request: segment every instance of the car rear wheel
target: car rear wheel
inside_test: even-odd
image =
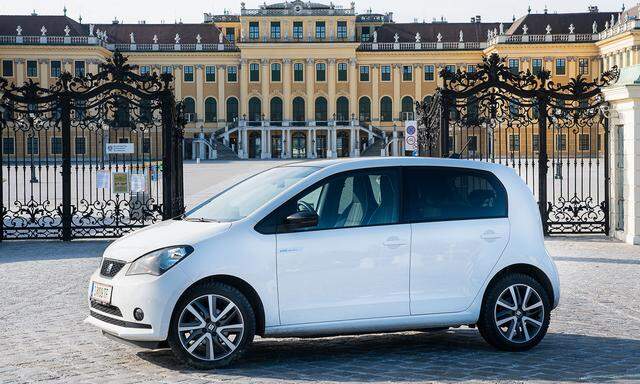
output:
[[[492,284],[487,290],[481,311],[480,318],[477,325],[482,337],[490,344],[498,349],[510,351],[520,351],[530,349],[538,344],[546,334],[550,319],[550,309],[549,296],[544,287],[536,280],[530,276],[523,274],[512,274],[504,277]]]
[[[240,291],[228,285],[216,282],[211,282],[195,286],[186,293],[177,304],[173,314],[169,334],[168,342],[175,356],[182,361],[199,369],[210,369],[223,367],[228,365],[240,357],[246,350],[252,342],[255,334],[255,315],[250,303]]]

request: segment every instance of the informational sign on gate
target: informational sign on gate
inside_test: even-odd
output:
[[[106,153],[109,154],[133,154],[134,152],[134,144],[132,143],[107,143],[106,148]]]
[[[417,156],[418,147],[417,138],[417,122],[414,120],[406,120],[405,123],[405,133],[404,137],[405,143],[405,150],[412,152],[414,156]]]

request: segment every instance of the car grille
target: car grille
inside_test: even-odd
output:
[[[125,264],[124,262],[108,259],[104,259],[101,266],[100,275],[106,277],[113,277],[123,268]]]
[[[90,311],[90,316],[107,323],[122,327],[133,328],[150,329],[153,327],[149,324],[146,324],[130,322],[118,319],[116,319],[103,315],[93,311]]]
[[[110,305],[106,305],[92,300],[90,304],[92,308],[108,314],[120,317],[122,317],[122,314],[119,308],[115,306]]]

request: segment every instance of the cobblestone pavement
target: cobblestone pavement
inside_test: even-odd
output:
[[[56,242],[10,242],[0,244],[0,382],[89,382],[104,383],[177,382],[201,383],[210,382],[256,383],[279,382],[426,382],[436,381],[509,382],[534,381],[540,382],[577,381],[602,382],[640,382],[640,247],[634,247],[608,240],[575,239],[549,240],[547,244],[560,269],[562,284],[561,306],[553,313],[549,333],[540,345],[532,351],[514,354],[495,351],[483,342],[476,330],[465,328],[430,334],[417,332],[310,339],[257,339],[252,350],[233,368],[208,372],[195,371],[177,362],[168,350],[150,351],[125,346],[102,337],[96,329],[81,322],[88,313],[85,296],[89,275],[99,264],[99,255],[109,242],[78,241],[67,244]]]

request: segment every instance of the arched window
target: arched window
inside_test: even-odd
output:
[[[341,95],[336,101],[336,120],[339,125],[344,125],[348,124],[350,118],[349,115],[349,102],[347,98]]]
[[[409,96],[406,96],[402,98],[401,107],[402,105],[402,120],[413,120],[414,116],[414,107],[413,98]]]
[[[384,96],[380,101],[380,120],[386,122],[392,121],[392,116],[393,112],[392,105],[392,100],[389,96]]]
[[[151,107],[151,101],[148,99],[140,99],[139,104],[139,118],[140,122],[145,123],[149,123],[152,121],[153,115]],[[58,113],[57,109],[55,113]]]
[[[359,121],[364,122],[370,122],[371,120],[371,102],[369,98],[365,96],[365,97],[360,98],[359,103]]]
[[[427,110],[428,109],[432,101],[433,97],[434,96],[428,95],[423,98],[423,103],[427,106]]]
[[[188,97],[183,100],[183,101],[185,117],[186,118],[188,123],[195,123],[196,118],[195,115],[195,102],[193,98],[189,97]]]
[[[270,121],[273,122],[281,122],[283,118],[283,106],[282,99],[278,97],[273,97],[270,102]]]
[[[205,100],[205,122],[216,122],[217,120],[217,102],[215,98],[211,97],[210,97]]]
[[[257,122],[261,121],[261,100],[257,97],[253,97],[249,99],[249,111],[248,120],[251,122]]]
[[[116,101],[116,127],[125,127],[129,125],[131,120],[130,111],[130,107],[129,100],[124,97],[118,97]],[[84,112],[84,107],[82,104],[79,108],[79,110],[83,111],[79,114],[82,115]],[[187,112],[186,108],[188,99],[185,99],[185,113]],[[76,116],[78,118],[82,118],[82,116]],[[190,100],[193,102],[193,99]]]
[[[231,97],[227,99],[226,104],[226,114],[227,122],[233,122],[237,120],[238,116],[238,99],[234,97]]]
[[[327,102],[326,98],[322,97],[318,97],[315,101],[315,119],[317,123],[319,122],[318,126],[319,125],[326,125],[327,120],[328,122]]]
[[[305,100],[301,97],[295,97],[292,102],[293,110],[293,124],[297,126],[304,125],[305,121]]]

